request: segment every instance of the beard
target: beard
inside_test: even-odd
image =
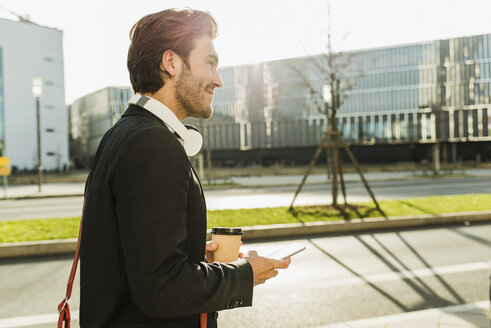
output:
[[[205,119],[211,117],[212,111],[211,102],[204,98],[205,89],[209,89],[213,90],[213,86],[206,83],[192,74],[191,69],[187,65],[183,65],[183,69],[176,83],[176,98],[179,104],[185,109],[187,117],[201,118]]]

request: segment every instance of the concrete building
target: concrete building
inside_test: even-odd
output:
[[[68,166],[68,135],[67,112],[65,104],[62,31],[52,28],[44,27],[28,21],[13,21],[0,18],[0,149],[3,155],[10,158],[11,166],[23,170],[37,169],[37,133],[36,102],[32,92],[33,77],[41,77],[43,82],[40,100],[40,125],[42,165],[45,170],[60,170]]]
[[[108,87],[87,95],[77,100],[69,106],[70,137],[70,156],[71,166],[75,168],[88,168],[95,154],[100,141],[105,133],[120,117],[127,107],[128,102],[133,94],[130,87]]]

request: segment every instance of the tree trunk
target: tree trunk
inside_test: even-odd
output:
[[[336,134],[332,134],[331,139],[332,145],[331,152],[332,156],[331,160],[332,174],[332,203],[333,207],[337,207],[338,203],[337,204],[338,188],[338,162],[339,152],[337,146],[338,142]]]
[[[433,172],[435,176],[439,175],[440,173],[440,144],[438,143],[434,143],[436,144],[433,144],[433,167]]]

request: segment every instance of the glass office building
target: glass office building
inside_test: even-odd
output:
[[[95,154],[100,141],[107,130],[113,126],[127,108],[127,103],[133,94],[130,87],[107,87],[85,96],[77,100],[69,106],[69,129],[70,157],[71,165],[75,168],[88,168]]]
[[[437,142],[450,147],[455,156],[464,157],[475,156],[477,151],[483,160],[491,160],[490,134],[491,124],[491,34],[473,36],[358,51],[343,54],[338,60],[346,66],[337,72],[341,77],[343,102],[338,110],[337,124],[344,137],[356,150],[368,145],[382,147],[401,145],[400,151],[404,151],[404,146],[421,147]],[[226,67],[219,70],[225,87],[216,90],[214,102],[214,115],[211,119],[193,123],[201,127],[205,141],[205,146],[216,154],[215,158],[246,164],[265,162],[258,154],[262,153],[285,162],[295,161],[295,153],[300,154],[303,149],[311,149],[306,158],[310,159],[313,150],[320,142],[326,129],[326,117],[317,110],[317,104],[322,104],[323,87],[327,84],[325,58],[320,56],[296,58],[250,65]],[[420,160],[427,155],[416,155],[403,156],[394,160]],[[363,161],[378,161],[366,157]],[[256,150],[256,155],[249,157]]]

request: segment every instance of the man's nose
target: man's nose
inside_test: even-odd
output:
[[[216,86],[214,87],[219,88],[223,87],[223,82],[220,75],[216,69],[215,71],[215,75],[214,73],[212,83]]]

